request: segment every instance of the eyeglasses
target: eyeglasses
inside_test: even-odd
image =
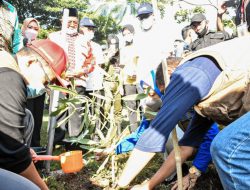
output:
[[[138,17],[139,20],[141,21],[148,18],[153,14],[151,13],[147,14],[143,14],[139,16]]]
[[[27,28],[32,29],[38,31],[39,29],[40,28],[36,27],[30,25],[28,26],[27,27]]]

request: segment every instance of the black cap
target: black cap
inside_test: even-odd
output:
[[[133,26],[134,25],[128,24],[126,26],[125,24],[122,28],[122,32],[126,29],[130,31],[130,32],[134,34],[135,30]]]
[[[205,15],[204,15],[200,13],[199,14],[195,14],[191,19],[191,24],[195,22],[202,22],[203,20],[207,20],[206,19]]]
[[[69,16],[72,17],[78,17],[78,12],[76,8],[64,8],[69,10]]]

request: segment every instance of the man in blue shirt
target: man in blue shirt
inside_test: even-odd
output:
[[[165,91],[163,99],[162,98],[163,104],[155,119],[151,123],[148,129],[144,132],[136,145],[134,150],[131,155],[126,167],[118,183],[121,186],[126,186],[154,155],[157,152],[164,152],[165,144],[171,131],[186,112],[208,94],[215,80],[221,71],[211,60],[205,57],[198,57],[179,66],[172,75],[170,82]],[[187,152],[192,152],[196,146],[198,148],[203,141],[204,136],[209,128],[214,124],[214,122],[195,113],[191,122],[184,136],[179,142],[180,146],[185,148],[187,146],[190,150]],[[165,169],[166,165],[169,166],[170,156],[153,178],[148,182],[151,186],[147,189],[151,189],[164,180],[166,176],[175,169],[175,165],[173,163],[171,168]],[[184,151],[182,151],[182,160],[184,160],[191,155],[186,155]],[[136,168],[133,163],[137,163]],[[130,167],[131,163],[134,167]],[[203,170],[203,167],[198,168]]]
[[[242,20],[243,25],[238,26],[239,30],[247,30],[246,36],[235,39],[212,46],[198,51],[190,55],[182,65],[180,65],[172,75],[168,86],[165,91],[162,108],[147,130],[143,134],[137,144],[128,161],[124,171],[118,182],[119,186],[124,187],[139,173],[157,152],[163,151],[163,147],[165,142],[175,125],[191,106],[196,106],[197,110],[189,126],[189,129],[179,143],[182,146],[194,147],[200,144],[206,131],[212,125],[213,120],[228,126],[215,137],[211,146],[211,154],[224,189],[249,189],[250,185],[250,162],[249,158],[250,152],[250,118],[249,89],[250,85],[249,74],[249,68],[250,58],[249,53],[250,29],[249,2],[242,1],[241,6],[243,13],[247,18]],[[167,169],[168,159],[153,177],[146,183],[140,186],[134,187],[133,190],[137,189],[142,189],[147,190],[152,189],[164,179],[168,172]],[[185,152],[181,151],[182,160]],[[195,176],[196,172],[191,171]]]
[[[165,144],[169,134],[178,122],[188,110],[188,109],[192,107],[194,103],[205,95],[212,83],[216,78],[220,71],[209,59],[204,57],[182,65],[174,72],[171,78],[171,81],[162,99],[163,105],[155,118],[151,123],[149,127],[142,135],[134,148],[144,152],[165,152]],[[218,132],[218,128],[213,121],[207,121],[203,118],[195,114],[192,121],[180,143],[182,152],[184,152],[181,159],[184,161],[194,153],[194,148],[199,148],[198,153],[193,163],[194,167],[200,171],[205,172],[208,165],[211,160],[211,156],[209,150],[210,145],[214,137]],[[166,167],[165,170],[165,174],[160,176],[156,174],[158,182],[157,184],[164,180],[167,177],[175,170],[174,156],[173,151],[165,162]],[[157,81],[158,85],[161,89],[164,84],[159,78],[159,73],[162,69],[159,67],[157,70]],[[200,125],[202,126],[199,131],[195,130],[192,126],[196,127]],[[196,86],[190,86],[191,81]],[[126,180],[130,180],[128,176],[125,176]],[[208,132],[207,131],[212,125],[212,129]],[[190,81],[190,83],[186,83],[183,81]],[[195,90],[197,86],[200,90]],[[200,74],[198,73],[201,71],[205,71]],[[205,89],[202,85],[205,84]],[[204,62],[201,64],[198,62]],[[171,126],[171,129],[167,128]],[[130,177],[132,178],[131,172]]]

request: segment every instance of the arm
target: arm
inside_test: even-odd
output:
[[[7,71],[1,74],[0,80],[1,86],[0,91],[3,91],[0,103],[3,107],[0,110],[0,116],[1,114],[0,123],[2,123],[0,130],[0,155],[4,155],[0,157],[0,167],[5,169],[19,174],[36,183],[39,187],[43,189],[47,189],[46,185],[41,178],[35,168],[32,162],[31,157],[30,151],[29,147],[25,144],[24,140],[25,138],[24,133],[25,127],[23,121],[25,116],[26,96],[26,86],[21,75],[20,74],[10,70]]]
[[[218,8],[217,17],[217,31],[224,31],[224,27],[222,18],[224,13],[227,11],[227,7],[225,6],[225,2],[221,3],[223,4],[219,4]]]
[[[184,177],[183,178],[183,183],[184,189],[189,188],[193,188],[195,185],[198,178],[200,177],[201,173],[201,172],[205,172],[208,166],[208,165],[211,161],[210,147],[211,143],[216,135],[219,133],[219,130],[217,125],[218,124],[209,122],[211,127],[205,135],[203,141],[199,147],[198,153],[197,153],[193,162],[193,166],[189,169],[189,174]],[[173,187],[172,189],[174,190],[178,188],[178,184],[176,183]],[[194,141],[194,137],[193,139],[191,134],[191,137],[189,141]],[[197,132],[201,131],[202,134],[205,134],[201,130],[197,130]],[[209,127],[209,125],[205,125],[205,128]],[[201,134],[197,134],[197,136],[199,135]]]
[[[150,180],[145,183],[141,185],[134,186],[132,189],[133,190],[151,190],[153,189],[162,182],[173,173],[176,169],[176,163],[174,153],[174,151],[171,151],[171,152],[161,167],[157,172]],[[180,146],[181,159],[182,163],[186,161],[193,153],[194,152],[194,148],[185,146]]]
[[[208,166],[208,165],[211,161],[212,160],[210,152],[210,147],[213,140],[215,136],[219,133],[219,129],[216,123],[214,123],[211,127],[206,134],[202,143],[199,147],[199,149],[193,162],[193,164],[196,168],[202,172],[205,172]]]

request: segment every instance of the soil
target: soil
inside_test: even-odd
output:
[[[111,179],[110,164],[107,164],[104,170],[97,175],[96,173],[101,163],[96,162],[94,161],[83,168],[81,172],[74,174],[63,174],[53,175],[47,178],[47,182],[51,190],[103,190],[101,189],[109,190],[113,189]],[[214,166],[211,164],[208,169],[208,171],[199,178],[193,190],[221,190],[223,189],[217,173]],[[162,162],[161,156],[157,156],[153,160],[141,173],[133,182],[131,185],[134,185],[140,183],[149,178],[153,175],[160,166]],[[124,166],[125,161],[127,156],[119,158],[119,163],[117,169],[117,175],[120,174],[121,170]],[[172,185],[170,184],[163,183],[157,187],[156,190],[170,190]],[[190,163],[187,164],[190,165]]]

